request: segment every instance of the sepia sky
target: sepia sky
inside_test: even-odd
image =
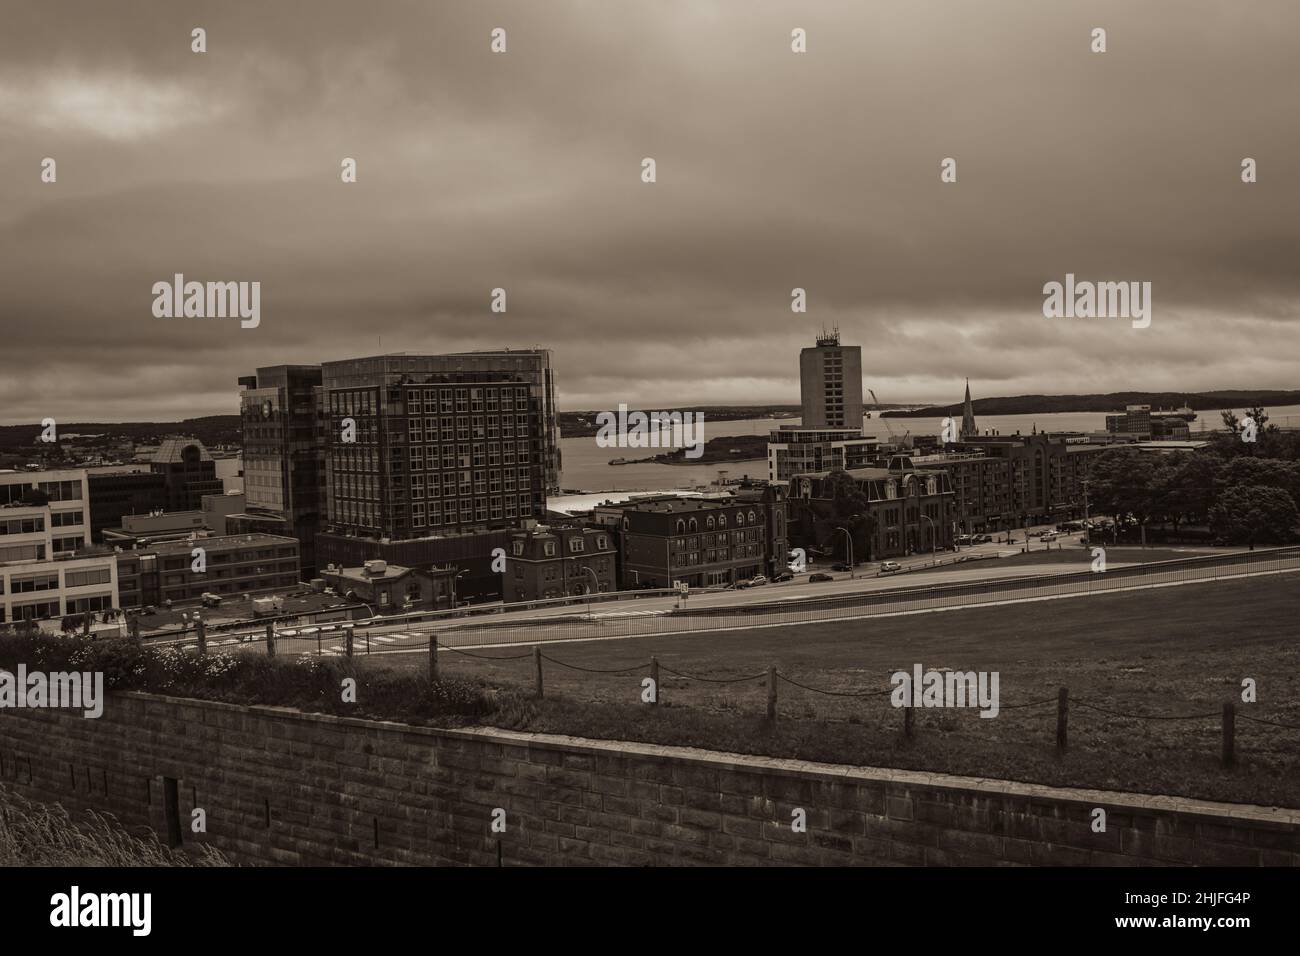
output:
[[[561,408],[666,407],[698,403],[798,402],[797,353],[825,325],[862,348],[865,383],[885,402],[958,400],[967,375],[975,395],[1300,386],[1300,5],[1293,0],[1056,2],[1037,0],[726,0],[473,0],[0,1],[0,422],[173,419],[237,411],[236,378],[260,365],[313,362],[393,351],[452,351],[508,346],[553,348]],[[243,330],[235,319],[155,319],[150,287],[178,272],[196,280],[261,281],[261,326]],[[1143,330],[1122,319],[1044,319],[1042,285],[1065,277],[1152,282],[1153,321]],[[790,312],[790,289],[807,288],[809,313]],[[1108,29],[1108,53],[1090,53],[1090,30]],[[508,53],[489,52],[491,28],[507,29]],[[957,184],[938,181],[943,157],[958,160]],[[509,312],[488,311],[492,288],[507,289]],[[358,183],[339,182],[342,158],[358,160]],[[807,30],[808,53],[790,53],[791,28]],[[1240,161],[1258,160],[1259,183],[1240,182]],[[208,53],[190,52],[192,27],[207,29]],[[658,182],[640,182],[641,158],[656,159]],[[39,181],[45,156],[57,160],[58,183]]]

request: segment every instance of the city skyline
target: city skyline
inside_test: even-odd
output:
[[[1269,16],[1240,17],[1207,3],[1100,4],[1061,12],[1002,2],[928,9],[671,4],[596,13],[581,3],[445,10],[315,4],[308,20],[282,8],[252,16],[239,9],[142,3],[124,11],[76,2],[56,25],[37,3],[15,3],[0,48],[0,319],[7,333],[0,405],[8,422],[54,419],[158,420],[235,411],[230,381],[245,368],[398,351],[462,352],[505,342],[554,350],[561,408],[787,402],[799,385],[793,352],[824,326],[862,346],[864,379],[884,403],[940,401],[968,374],[987,395],[1238,387],[1286,387],[1299,339],[1294,207],[1300,135],[1289,121],[1290,41],[1300,10],[1268,3]],[[1044,318],[1043,285],[1066,278],[1151,283],[1149,328],[1111,319]],[[199,282],[260,282],[260,323],[153,316],[153,285],[179,274]],[[1088,32],[1098,23],[1110,31],[1104,57],[1089,51]],[[790,29],[807,31],[807,54],[791,55]],[[508,52],[491,53],[490,30],[508,29]],[[1258,183],[1241,182],[1242,157],[1258,161]],[[208,51],[191,52],[190,31],[202,22]],[[657,160],[657,182],[641,182],[643,158]],[[943,159],[958,161],[956,183],[939,179]],[[807,313],[791,312],[792,289],[806,290]],[[57,159],[57,181],[42,182],[42,159]],[[355,158],[357,182],[341,182],[340,163]],[[508,292],[508,311],[490,311],[495,288]]]

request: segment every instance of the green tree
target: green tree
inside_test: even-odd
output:
[[[1210,512],[1210,524],[1228,543],[1249,545],[1252,549],[1257,543],[1282,543],[1292,540],[1300,515],[1291,496],[1280,488],[1264,486],[1238,486],[1223,490]]]

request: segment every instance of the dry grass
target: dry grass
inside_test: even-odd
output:
[[[221,852],[212,847],[200,846],[195,855],[174,851],[162,845],[151,830],[143,837],[128,834],[112,815],[87,811],[84,822],[76,822],[60,804],[48,805],[31,802],[0,785],[0,866],[129,867],[227,866],[232,865]]]

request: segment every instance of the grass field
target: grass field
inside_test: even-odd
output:
[[[1237,720],[1238,768],[1220,768],[1220,711],[1224,700],[1238,700],[1239,714],[1300,726],[1300,648],[1295,639],[1300,576],[1287,574],[1264,578],[865,621],[831,622],[720,633],[554,644],[544,653],[575,668],[638,668],[627,674],[592,673],[545,663],[546,700],[526,700],[533,678],[531,659],[503,660],[527,648],[441,653],[440,665],[447,674],[482,677],[512,702],[489,721],[516,729],[684,745],[860,765],[885,766],[1253,803],[1300,806],[1300,731]],[[813,693],[779,681],[779,718],[774,727],[765,720],[766,679],[713,684],[698,677],[726,680],[762,675],[770,664],[802,685],[842,693],[889,688],[889,675],[918,663],[927,667],[1000,672],[1001,715],[982,720],[974,710],[917,710],[915,739],[902,738],[902,714],[883,696],[861,699]],[[1070,749],[1064,759],[1055,757],[1055,698],[1060,685],[1071,690]],[[662,666],[659,708],[640,704],[641,681],[651,654]],[[1085,703],[1118,713],[1155,716],[1207,714],[1197,720],[1153,720],[1109,716],[1084,707]],[[375,667],[428,667],[424,657],[394,655]],[[1241,680],[1249,676],[1257,682],[1259,703],[1240,704]],[[1017,705],[1051,698],[1045,706],[1016,709]]]

